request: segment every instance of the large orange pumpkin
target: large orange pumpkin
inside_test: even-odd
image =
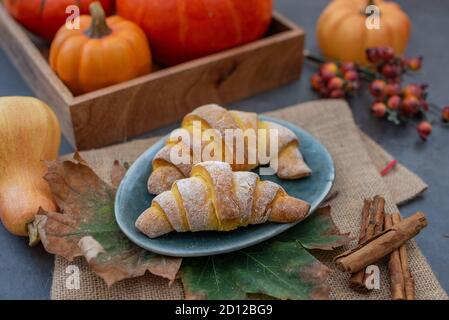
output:
[[[4,0],[5,7],[12,16],[27,29],[33,33],[48,40],[52,40],[59,28],[64,25],[70,14],[66,14],[66,8],[71,5],[77,5],[80,9],[80,14],[87,14],[89,9],[89,4],[97,0]],[[114,1],[112,0],[100,0],[103,7],[108,14],[112,13]]]
[[[71,90],[75,94],[80,94],[92,91],[129,80],[151,72],[151,54],[147,38],[139,26],[118,16],[105,18],[105,14],[100,4],[96,2],[90,5],[91,16],[80,16],[80,30],[63,28],[62,26],[56,35],[50,49],[50,64],[52,68]]]
[[[150,41],[156,61],[165,65],[173,65],[253,41],[264,35],[268,28],[272,17],[272,0],[136,0],[132,1],[126,0],[117,0],[116,5],[118,14],[139,24],[146,33]]]
[[[333,0],[325,9],[318,20],[317,27],[317,34],[318,42],[323,54],[327,57],[342,61],[354,61],[366,64],[365,49],[372,47],[392,47],[397,54],[403,54],[407,46],[411,27],[410,21],[408,17],[396,3],[379,0],[374,1],[362,0]],[[366,26],[367,16],[365,12],[366,7],[371,4],[375,5],[380,9],[379,29],[368,29]]]

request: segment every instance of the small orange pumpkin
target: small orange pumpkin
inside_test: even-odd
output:
[[[318,20],[317,27],[317,33],[318,43],[323,54],[327,57],[341,61],[354,61],[364,64],[368,63],[365,56],[365,49],[372,47],[392,47],[398,55],[403,54],[407,46],[410,32],[411,24],[409,18],[396,3],[379,0],[374,1],[362,0],[333,0],[325,9]],[[368,5],[374,5],[378,7],[380,13],[379,18],[379,29],[368,29],[366,25],[367,17],[365,12]]]
[[[104,10],[98,1],[90,5],[91,16],[80,16],[80,29],[67,29],[64,25],[57,33],[50,49],[50,64],[52,68],[70,89],[76,95],[89,92],[138,77],[150,72],[152,65],[151,53],[148,42],[144,33],[136,24],[118,16],[114,16],[106,19]]]

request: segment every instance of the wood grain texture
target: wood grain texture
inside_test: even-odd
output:
[[[245,45],[172,67],[158,70],[148,75],[90,93],[74,97],[64,84],[59,80],[46,61],[46,48],[37,48],[28,35],[9,15],[0,3],[0,38],[6,52],[22,74],[36,95],[54,108],[62,124],[63,133],[70,142],[80,150],[90,149],[121,142],[146,132],[178,121],[187,113],[201,105],[209,103],[227,104],[286,84],[299,78],[303,61],[304,31],[275,12],[270,30],[264,38]]]

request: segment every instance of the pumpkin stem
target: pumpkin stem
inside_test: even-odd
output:
[[[361,9],[361,14],[365,16],[369,16],[370,14],[366,12],[366,8],[372,5],[375,5],[375,0],[369,0],[367,1],[367,5],[366,7]]]
[[[91,38],[101,38],[110,35],[112,31],[107,24],[106,19],[106,15],[104,10],[99,2],[94,2],[89,6],[90,13],[92,20],[91,26],[86,30],[85,34]]]

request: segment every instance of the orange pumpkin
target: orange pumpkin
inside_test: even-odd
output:
[[[173,65],[214,53],[253,41],[263,36],[267,30],[272,19],[272,0],[132,0],[116,0],[117,13],[123,17],[137,23],[145,32],[151,44],[156,61],[164,65]]]
[[[90,7],[91,16],[80,16],[80,29],[71,30],[63,27],[57,33],[50,49],[50,64],[53,69],[75,95],[89,92],[129,80],[151,72],[151,54],[148,42],[144,33],[137,25],[118,16],[114,16],[106,19],[104,11],[99,2],[94,2]]]
[[[52,40],[58,30],[66,21],[69,17],[69,13],[66,13],[66,8],[71,5],[77,5],[81,14],[87,14],[89,5],[91,3],[96,0],[4,0],[5,7],[12,16],[27,29],[35,34],[48,40]],[[111,13],[114,5],[114,0],[100,0],[107,13]]]
[[[410,32],[411,24],[409,18],[396,3],[379,0],[374,1],[360,0],[333,0],[325,9],[318,20],[317,27],[317,33],[318,43],[323,54],[327,57],[341,61],[354,61],[364,64],[368,63],[365,56],[365,49],[372,47],[392,47],[398,55],[403,54],[407,46]],[[372,4],[376,5],[380,12],[379,20],[380,24],[378,29],[367,29],[366,22],[368,17],[365,12],[367,6]]]

